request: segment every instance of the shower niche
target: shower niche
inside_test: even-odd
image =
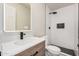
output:
[[[57,25],[57,29],[64,29],[65,28],[65,24],[63,23],[58,23]]]
[[[31,23],[32,22],[31,19],[31,5],[28,3],[6,3],[5,5],[5,10],[4,8],[5,12],[4,27],[4,32],[20,32],[32,30]]]

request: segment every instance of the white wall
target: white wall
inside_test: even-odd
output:
[[[35,36],[40,36],[38,37],[46,35],[45,34],[45,4],[40,4],[42,3],[37,4],[39,3],[33,3],[35,4],[31,4],[31,10],[32,16],[31,14],[32,18],[33,23],[32,21],[33,24],[32,25],[32,29]]]
[[[78,16],[78,45],[79,43],[79,14]],[[79,13],[79,2],[78,4],[78,15]]]
[[[74,27],[75,35],[74,34],[75,38],[74,45],[75,54],[78,55],[79,55],[78,52],[79,52],[78,49],[78,25],[79,21],[78,23],[79,19],[78,17],[79,15],[79,8],[78,10],[79,4],[76,4],[75,7],[76,8],[75,13],[75,18],[74,25],[75,29]]]
[[[3,30],[2,31],[3,25],[2,27],[3,22],[2,24],[3,20],[2,22],[3,18],[3,4],[0,3],[0,34],[1,34]],[[0,37],[0,52],[1,50],[1,35]]]
[[[2,32],[2,27],[3,29],[2,25],[3,15],[3,4],[0,3],[0,32]]]
[[[78,35],[77,37],[78,33],[78,4],[74,4],[70,6],[68,6],[54,11],[57,11],[57,14],[55,15],[52,14],[51,17],[51,39],[47,39],[51,42],[48,43],[52,44],[67,48],[71,49],[76,50],[78,42]],[[57,23],[65,23],[65,28],[63,29],[57,29],[56,26]]]

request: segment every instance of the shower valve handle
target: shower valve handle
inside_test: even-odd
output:
[[[51,27],[47,27],[50,29],[51,29]]]

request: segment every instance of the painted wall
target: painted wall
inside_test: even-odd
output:
[[[52,44],[67,48],[71,49],[76,50],[78,42],[78,4],[74,4],[60,9],[54,11],[57,11],[57,14],[53,15],[52,13],[51,17],[51,39],[48,39],[50,44]],[[57,24],[60,23],[64,23],[65,24],[65,28],[63,29],[57,29]]]
[[[40,36],[38,37],[46,35],[45,34],[45,4],[40,4],[42,3],[37,4],[39,3],[33,3],[35,4],[31,4],[31,12],[32,16],[31,14],[32,18],[31,16],[33,22],[31,23],[33,23],[32,26],[33,34],[36,36]]]
[[[3,18],[3,4],[0,3],[0,32],[2,32],[2,28],[3,28],[2,24],[3,20],[2,22]]]
[[[78,16],[78,45],[79,43],[79,14]],[[79,13],[79,3],[78,5],[78,15]]]
[[[0,36],[1,34],[3,30],[2,30],[3,28],[2,23],[3,25],[2,21],[3,23],[2,19],[3,21],[3,4],[0,3]],[[1,42],[2,44],[1,39],[1,35],[0,38],[0,52],[1,50]]]

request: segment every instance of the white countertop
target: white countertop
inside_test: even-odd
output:
[[[36,37],[28,37],[23,40],[17,40],[5,43],[2,44],[2,56],[12,56],[17,54],[23,51],[24,51],[24,50],[36,45],[37,44],[38,44],[45,40],[45,37],[40,38]],[[17,43],[19,42],[24,42],[21,44]]]

